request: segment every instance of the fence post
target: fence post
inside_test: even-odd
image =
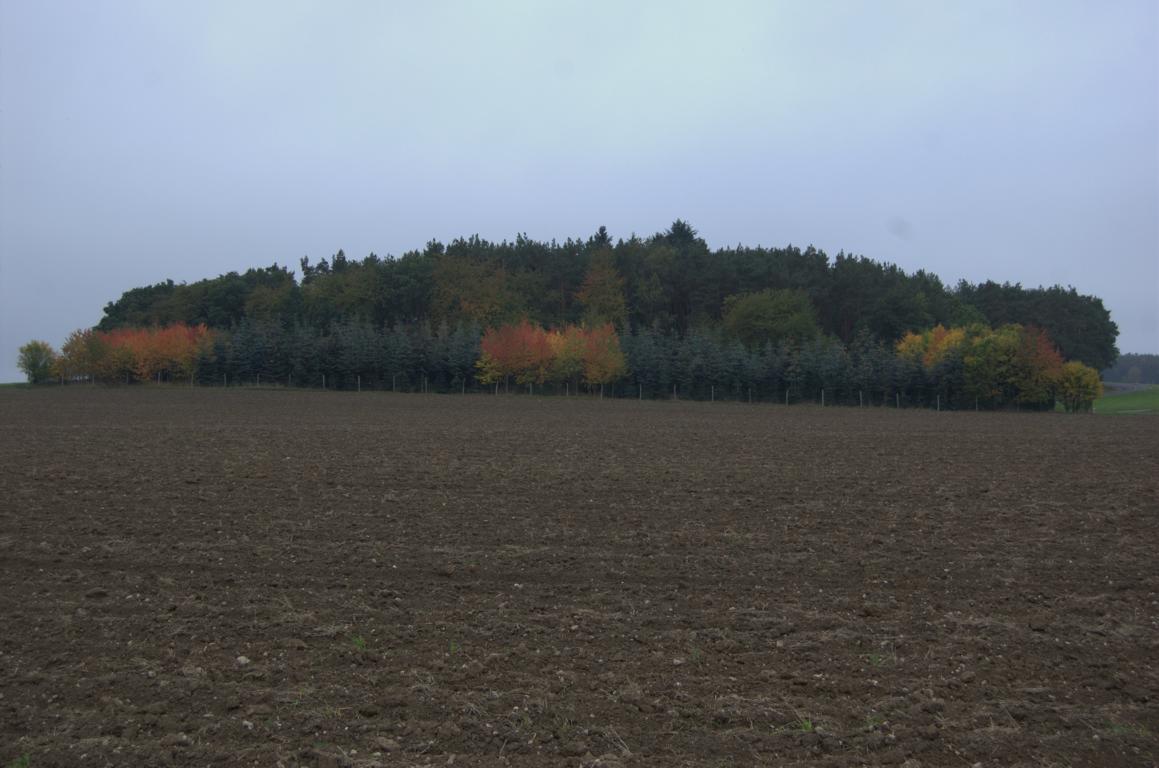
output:
[[[357,375],[357,392],[359,392],[360,394],[361,388],[361,379],[360,375]]]
[[[821,406],[824,407],[825,405],[825,390],[823,387],[821,390]]]
[[[786,388],[785,397],[785,405],[788,406],[789,404],[789,398],[790,388],[788,387]]]
[[[895,402],[896,408],[900,409],[900,394],[899,392],[895,392]]]

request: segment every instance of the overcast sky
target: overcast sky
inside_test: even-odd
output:
[[[813,244],[833,254],[840,249],[957,279],[1070,285],[1103,298],[1121,330],[1120,350],[1159,353],[1159,2],[1136,2],[670,2],[173,2],[0,0],[0,381],[18,380],[17,347],[35,337],[59,345],[69,331],[98,323],[103,306],[126,289],[170,278],[184,282],[308,256],[394,254],[475,233],[489,239],[586,237],[605,224],[615,237],[662,232],[676,217],[690,221],[711,246]]]

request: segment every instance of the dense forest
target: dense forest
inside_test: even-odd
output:
[[[587,240],[540,242],[519,235],[513,242],[492,243],[473,236],[444,245],[432,240],[424,249],[385,259],[372,254],[361,260],[348,259],[342,251],[315,264],[303,257],[300,282],[290,269],[275,265],[186,284],[166,282],[130,290],[106,306],[99,330],[183,323],[224,330],[238,328],[243,320],[306,327],[327,333],[337,324],[364,323],[378,329],[426,323],[433,328],[471,324],[482,328],[526,320],[550,328],[610,322],[622,333],[650,332],[677,338],[726,330],[727,310],[742,298],[769,291],[794,292],[807,301],[796,329],[850,344],[862,334],[891,345],[908,332],[943,326],[1022,324],[1043,328],[1064,357],[1102,370],[1115,362],[1118,329],[1100,300],[1065,287],[1033,288],[989,282],[946,287],[937,276],[920,270],[910,275],[896,266],[840,252],[833,259],[818,249],[738,247],[711,250],[690,225],[678,220],[665,233],[614,241],[603,227]],[[759,339],[780,343],[776,327]]]
[[[1159,384],[1159,355],[1153,354],[1140,354],[1128,353],[1120,356],[1113,366],[1104,370],[1103,375],[1104,380],[1111,382],[1138,384]]]
[[[278,265],[186,284],[162,283],[130,290],[108,305],[98,327],[71,335],[59,353],[40,341],[22,348],[22,365],[32,381],[186,381],[205,385],[256,384],[407,391],[583,391],[620,396],[980,408],[1020,407],[1085,409],[1101,389],[1096,371],[1115,361],[1117,328],[1099,299],[1059,287],[1030,289],[991,282],[947,287],[935,276],[840,253],[833,259],[813,248],[729,248],[711,251],[690,226],[679,220],[665,233],[614,242],[603,228],[586,241],[489,243],[476,237],[384,259],[349,260],[342,252],[316,263],[301,259],[301,279]]]

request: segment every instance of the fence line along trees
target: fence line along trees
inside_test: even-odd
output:
[[[59,355],[41,341],[22,347],[38,383],[57,376],[67,381],[187,381],[203,384],[269,384],[336,389],[386,389],[395,391],[462,392],[511,384],[533,392],[548,384],[560,392],[603,391],[612,383],[614,393],[635,397],[867,405],[1050,409],[1056,401],[1080,411],[1098,395],[1087,367],[1066,364],[1044,329],[1010,324],[993,329],[981,324],[956,327],[937,326],[905,335],[893,346],[862,328],[848,344],[822,333],[773,339],[759,330],[744,337],[721,328],[694,328],[679,334],[650,328],[618,333],[611,322],[588,327],[569,323],[551,330],[526,320],[481,329],[474,321],[377,325],[363,319],[332,322],[325,331],[300,323],[245,318],[229,331],[213,331],[203,325],[76,331],[67,338]],[[759,316],[749,329],[768,327]]]

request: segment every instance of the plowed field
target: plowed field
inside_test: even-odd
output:
[[[56,766],[691,765],[1150,765],[1159,757],[1159,424],[1156,418],[967,413],[550,398],[72,387],[0,391],[0,765]]]

